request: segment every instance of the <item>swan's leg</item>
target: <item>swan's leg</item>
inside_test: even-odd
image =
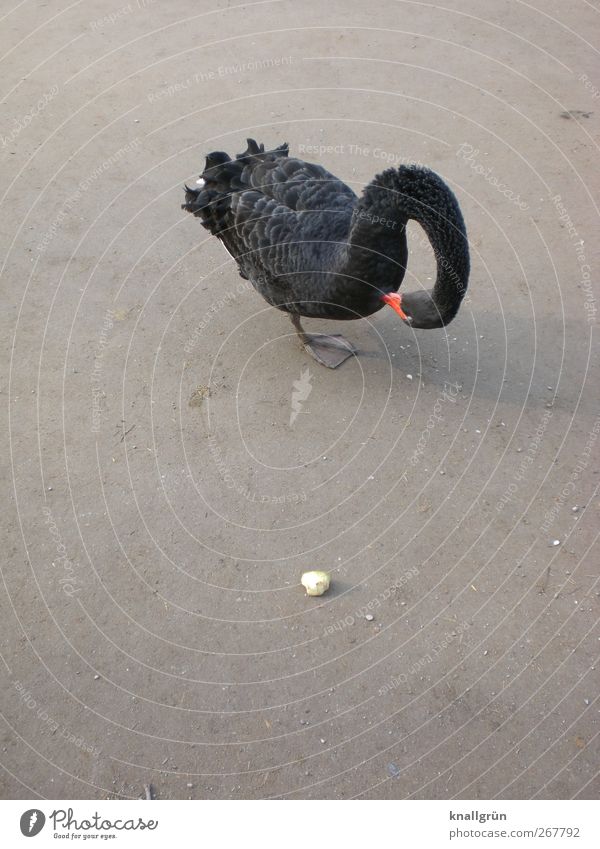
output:
[[[323,334],[307,334],[303,329],[298,315],[291,314],[291,320],[306,351],[319,363],[329,368],[336,368],[356,352],[349,342],[342,336],[338,334],[327,335]]]

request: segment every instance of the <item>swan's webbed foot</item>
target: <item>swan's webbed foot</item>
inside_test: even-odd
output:
[[[305,350],[320,364],[332,369],[336,368],[352,355],[356,354],[356,350],[341,334],[308,334],[304,332],[298,316],[291,315],[292,322]]]
[[[306,351],[319,363],[329,368],[336,368],[344,362],[344,361],[357,352],[344,337],[338,334],[329,335],[311,334],[304,334],[303,345]]]

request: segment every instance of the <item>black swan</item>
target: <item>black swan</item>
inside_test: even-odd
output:
[[[269,152],[249,138],[247,150],[233,159],[223,151],[209,153],[197,188],[185,187],[186,197],[182,208],[200,218],[204,227],[219,239],[238,264],[239,271],[271,305],[288,313],[306,350],[320,363],[334,369],[356,351],[341,335],[305,334],[299,317],[351,320],[371,315],[388,303],[411,328],[440,329],[455,317],[467,287],[469,272],[469,250],[463,217],[454,194],[436,173],[415,165],[391,168],[376,176],[358,198],[349,187],[320,166],[289,157],[287,143]],[[421,290],[402,295],[397,293],[405,274],[407,259],[406,222],[413,218],[423,227],[433,248],[437,264],[437,278],[432,291]]]

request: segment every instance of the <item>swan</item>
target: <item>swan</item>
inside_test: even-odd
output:
[[[411,329],[434,329],[446,326],[456,315],[467,289],[470,265],[468,242],[462,213],[454,194],[437,173],[418,165],[404,165],[387,169],[372,179],[359,198],[348,186],[321,166],[290,157],[287,143],[266,152],[264,146],[248,138],[246,151],[233,158],[221,150],[207,154],[205,167],[195,187],[185,186],[184,210],[199,218],[206,229],[218,238],[236,262],[241,276],[249,281],[269,304],[288,313],[305,350],[325,367],[336,368],[357,351],[341,334],[306,334],[301,322],[302,317],[341,320],[352,320],[370,316],[388,304]],[[425,232],[436,256],[437,274],[433,289],[398,294],[406,269],[408,255],[406,225],[409,218],[418,222]]]

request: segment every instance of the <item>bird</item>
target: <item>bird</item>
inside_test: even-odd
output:
[[[418,164],[390,167],[374,177],[358,197],[351,188],[320,165],[290,156],[287,142],[270,150],[247,138],[247,149],[233,158],[221,150],[208,153],[203,171],[194,187],[184,186],[185,200],[181,208],[199,218],[203,226],[224,245],[237,264],[240,276],[249,281],[270,305],[288,313],[304,349],[319,363],[333,369],[358,352],[341,334],[312,334],[305,331],[300,319],[356,320],[372,315],[387,305],[412,329],[433,329],[445,327],[456,316],[467,289],[470,267],[468,239],[460,207],[454,193],[437,173]],[[436,257],[437,273],[434,287],[402,294],[398,292],[406,272],[408,254],[406,225],[412,219],[424,229]]]

